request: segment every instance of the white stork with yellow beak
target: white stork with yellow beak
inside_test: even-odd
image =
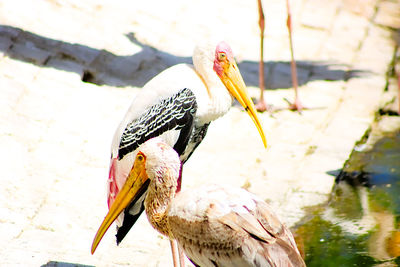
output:
[[[117,130],[112,143],[111,159],[108,184],[108,204],[110,208],[130,173],[136,156],[138,147],[151,138],[159,136],[179,154],[182,164],[186,161],[205,136],[209,123],[225,114],[232,105],[233,97],[242,105],[254,122],[261,136],[264,146],[267,146],[265,136],[252,102],[233,56],[231,48],[224,42],[212,45],[196,46],[193,56],[193,65],[185,64],[176,65],[167,69],[149,81],[137,95]],[[121,242],[144,209],[143,203],[147,190],[146,184],[125,209],[117,221],[117,244]]]
[[[162,234],[171,239],[175,239],[195,266],[210,267],[218,266],[223,267],[267,267],[272,266],[303,267],[305,264],[297,248],[295,241],[291,232],[278,218],[267,203],[244,189],[210,184],[179,192],[179,180],[181,164],[177,152],[158,138],[153,138],[140,146],[134,164],[133,169],[100,227],[93,242],[92,251],[97,246],[108,227],[143,188],[148,186],[148,192],[144,200],[146,213],[151,225]]]

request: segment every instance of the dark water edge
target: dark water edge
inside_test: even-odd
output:
[[[400,266],[400,128],[395,131],[387,133],[377,139],[372,148],[364,149],[365,143],[358,144],[345,166],[339,175],[329,203],[321,206],[312,207],[307,210],[308,216],[296,228],[295,233],[299,248],[304,253],[307,266]]]

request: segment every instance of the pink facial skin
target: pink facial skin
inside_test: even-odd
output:
[[[213,68],[214,70],[218,75],[219,76],[221,76],[223,72],[223,67],[222,65],[233,61],[234,59],[233,53],[231,48],[226,42],[222,41],[217,46],[215,52],[215,56]],[[227,56],[224,59],[220,60],[220,54],[223,53]]]

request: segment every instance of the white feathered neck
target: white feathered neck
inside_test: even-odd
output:
[[[192,58],[195,70],[201,77],[207,88],[207,92],[203,92],[201,93],[195,92],[198,104],[198,110],[197,115],[200,123],[208,123],[220,117],[226,113],[232,105],[233,99],[232,97],[216,73],[213,69],[215,54],[217,43],[211,42],[213,43],[207,42],[209,43],[201,44],[195,47]]]

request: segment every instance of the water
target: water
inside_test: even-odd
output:
[[[309,217],[296,229],[295,233],[299,248],[304,253],[307,266],[400,266],[400,130],[387,134],[376,142],[372,149],[364,152],[361,146],[354,150],[350,159],[344,169],[338,177],[338,180],[329,203],[319,207],[313,207],[308,210]]]

